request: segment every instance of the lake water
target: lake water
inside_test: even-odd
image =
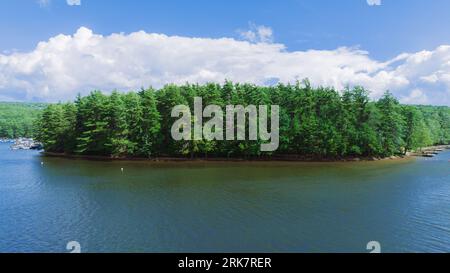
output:
[[[7,144],[0,144],[0,252],[67,252],[66,245],[69,241],[79,241],[83,252],[368,252],[365,247],[369,241],[379,241],[383,252],[450,252],[450,152],[444,152],[435,158],[398,161],[346,163],[161,163],[139,162],[104,162],[41,157],[36,151],[11,151]]]

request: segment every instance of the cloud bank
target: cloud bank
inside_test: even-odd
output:
[[[210,81],[222,82],[226,79],[238,82],[248,82],[262,85],[280,82],[286,83],[309,78],[314,85],[333,86],[341,90],[347,85],[362,85],[372,91],[372,97],[377,98],[388,88],[405,103],[450,104],[450,46],[440,46],[434,50],[402,54],[395,58],[384,62],[371,59],[366,51],[344,47],[333,50],[288,51],[283,44],[276,43],[239,41],[231,38],[212,39],[169,36],[141,31],[129,34],[113,34],[108,36],[96,35],[89,28],[82,27],[73,35],[58,35],[44,42],[40,42],[34,50],[30,52],[0,55],[0,100],[25,100],[46,101],[73,100],[77,93],[86,94],[95,89],[110,91],[114,89],[126,91],[151,86],[160,87],[168,83],[202,83]]]

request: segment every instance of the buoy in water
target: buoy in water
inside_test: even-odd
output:
[[[124,168],[121,168],[121,172],[123,173],[124,172]]]

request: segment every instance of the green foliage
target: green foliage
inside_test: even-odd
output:
[[[393,97],[391,93],[386,92],[382,98],[376,103],[380,113],[378,130],[381,138],[381,146],[382,148],[381,153],[386,156],[400,153],[404,145],[403,135],[404,121],[403,117],[400,112],[401,108],[398,101]]]
[[[405,119],[405,138],[404,136],[405,144],[405,152],[418,149],[424,146],[432,145],[433,143],[429,130],[425,122],[423,114],[419,108],[411,106],[403,106],[403,115]]]
[[[376,102],[370,101],[368,91],[361,87],[348,88],[341,93],[331,88],[313,88],[306,79],[293,85],[280,85],[273,87],[261,87],[249,84],[234,84],[228,81],[223,85],[212,83],[204,85],[168,85],[159,90],[150,89],[135,93],[124,94],[115,92],[108,96],[96,91],[85,97],[78,97],[75,103],[50,105],[43,112],[38,124],[38,139],[44,144],[46,151],[88,155],[101,155],[113,157],[141,157],[166,156],[189,157],[237,157],[244,158],[264,156],[297,156],[319,158],[338,158],[350,156],[381,157],[399,154],[435,144],[450,144],[450,108],[444,107],[402,105],[388,92]],[[202,97],[204,106],[214,104],[226,109],[226,105],[280,105],[280,147],[276,152],[264,154],[260,152],[261,141],[244,140],[226,141],[212,140],[174,141],[170,133],[172,125],[178,118],[171,118],[172,108],[177,105],[187,105],[193,110],[194,97]],[[210,120],[204,117],[203,124]],[[225,127],[214,129],[224,131]]]
[[[75,108],[73,104],[51,104],[43,111],[42,118],[38,121],[39,129],[36,135],[37,139],[46,144],[46,149],[56,152],[70,152],[75,147],[74,144],[73,139],[75,135],[74,127],[75,121]]]
[[[128,108],[128,111],[134,113],[135,117],[134,119],[136,123],[131,122],[130,138],[134,140],[138,148],[137,152],[138,156],[149,157],[157,153],[156,149],[160,139],[161,123],[160,124],[161,117],[157,107],[157,100],[153,88],[148,90],[144,90],[139,93],[140,97],[134,99],[137,99],[137,103],[134,108]],[[133,120],[133,118],[129,118],[128,121]]]
[[[41,115],[43,110],[47,105],[42,103],[10,103],[0,102],[0,138],[12,138],[10,139],[21,137],[32,137],[34,134],[34,129],[36,122],[37,118]]]
[[[76,140],[77,146],[74,152],[82,154],[95,155],[111,155],[112,149],[112,141],[110,131],[116,129],[115,120],[111,117],[110,104],[110,98],[97,91],[93,91],[90,96],[79,98],[76,103],[77,111],[77,136]],[[44,124],[48,120],[44,118]],[[41,140],[44,144],[46,143]]]

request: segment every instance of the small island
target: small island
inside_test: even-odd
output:
[[[210,83],[203,85],[196,84],[168,85],[159,90],[149,89],[138,92],[121,93],[114,91],[110,96],[96,90],[86,97],[79,96],[74,103],[49,104],[37,122],[36,137],[48,154],[57,155],[119,159],[152,159],[163,158],[187,160],[202,159],[269,160],[332,161],[348,160],[355,161],[367,159],[374,160],[396,157],[402,157],[410,154],[428,156],[432,153],[422,153],[420,148],[438,145],[448,145],[450,141],[450,107],[402,105],[389,91],[376,101],[372,101],[367,90],[362,87],[347,88],[341,92],[332,88],[314,87],[306,80],[292,85],[280,85],[268,87],[228,82],[224,84]],[[280,105],[280,141],[278,150],[271,152],[261,152],[259,148],[264,141],[235,140],[231,141],[207,140],[177,141],[173,140],[170,133],[171,127],[176,119],[171,116],[172,109],[177,105],[187,105],[192,107],[195,97],[201,97],[205,105],[212,104],[224,107],[228,105]],[[433,149],[447,149],[445,146]]]

